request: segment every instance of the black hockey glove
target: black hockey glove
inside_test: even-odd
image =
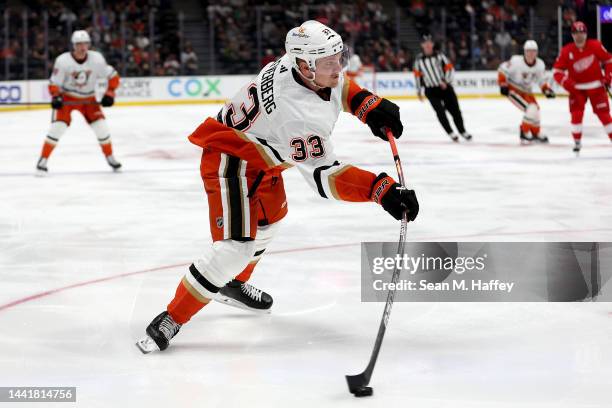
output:
[[[368,125],[374,135],[384,140],[388,140],[383,128],[389,128],[393,133],[395,138],[399,138],[403,131],[403,126],[400,119],[399,107],[395,104],[386,99],[376,96],[366,89],[362,89],[350,99],[350,110],[357,118]]]
[[[56,95],[58,96],[53,96],[51,102],[51,106],[52,108],[57,110],[62,108],[63,104],[63,97],[60,95]]]
[[[555,98],[556,96],[555,92],[550,88],[545,88],[543,91],[543,92],[546,97],[547,98],[552,99],[550,98]]]
[[[372,187],[371,200],[382,205],[383,208],[397,220],[401,220],[405,210],[407,213],[407,217],[409,221],[414,221],[418,215],[419,209],[419,205],[414,190],[409,190],[403,187],[389,176],[383,172],[374,180]]]
[[[108,95],[104,95],[100,102],[101,106],[105,107],[109,107],[113,106],[114,102],[114,98],[112,96]]]
[[[506,86],[501,86],[500,89],[500,94],[504,96],[508,96],[509,94],[509,88]]]
[[[367,114],[365,122],[370,128],[374,135],[386,141],[388,140],[384,128],[389,128],[397,140],[400,137],[403,131],[403,126],[400,119],[399,107],[392,102],[384,98],[382,98],[379,104],[370,110]]]

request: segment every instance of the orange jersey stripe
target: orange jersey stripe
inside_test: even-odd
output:
[[[353,98],[358,92],[362,91],[362,89],[356,82],[351,79],[345,74],[345,79],[344,83],[342,96],[343,104],[344,111],[351,112],[350,105],[351,107],[351,102]]]
[[[336,199],[345,201],[356,202],[362,202],[371,201],[370,197],[372,184],[377,176],[368,171],[349,165],[348,165],[329,176],[329,182],[332,193]]]
[[[244,133],[226,126],[209,117],[191,134],[188,138],[192,143],[201,147],[223,152],[246,161],[255,168],[266,170],[274,167],[279,166],[278,161],[273,158],[266,152],[262,146],[249,140]],[[283,162],[280,166],[287,168],[292,166]]]

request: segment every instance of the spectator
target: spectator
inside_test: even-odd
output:
[[[170,54],[166,59],[163,65],[163,71],[165,75],[174,76],[178,75],[180,70],[181,65],[180,64],[177,59],[175,54]]]
[[[276,59],[272,49],[266,49],[265,55],[262,59],[261,64],[260,64],[262,68],[271,62],[275,61]]]
[[[181,63],[183,67],[185,75],[193,75],[197,73],[198,69],[198,58],[193,49],[190,43],[187,43],[184,50],[181,54]]]

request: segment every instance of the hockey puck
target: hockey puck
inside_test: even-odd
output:
[[[351,391],[355,397],[361,397],[372,396],[373,394],[373,388],[368,386],[361,386],[351,390]]]

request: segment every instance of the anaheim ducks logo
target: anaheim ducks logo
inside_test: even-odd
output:
[[[573,64],[573,68],[575,72],[582,72],[586,70],[593,64],[594,60],[594,54],[589,56],[578,60]]]
[[[292,34],[293,37],[305,38],[309,38],[310,36],[305,33],[305,28],[300,26],[297,31],[299,32],[294,32]]]
[[[74,71],[71,75],[73,79],[73,83],[78,87],[82,87],[86,85],[87,84],[92,71],[90,70],[86,70],[84,71]]]

